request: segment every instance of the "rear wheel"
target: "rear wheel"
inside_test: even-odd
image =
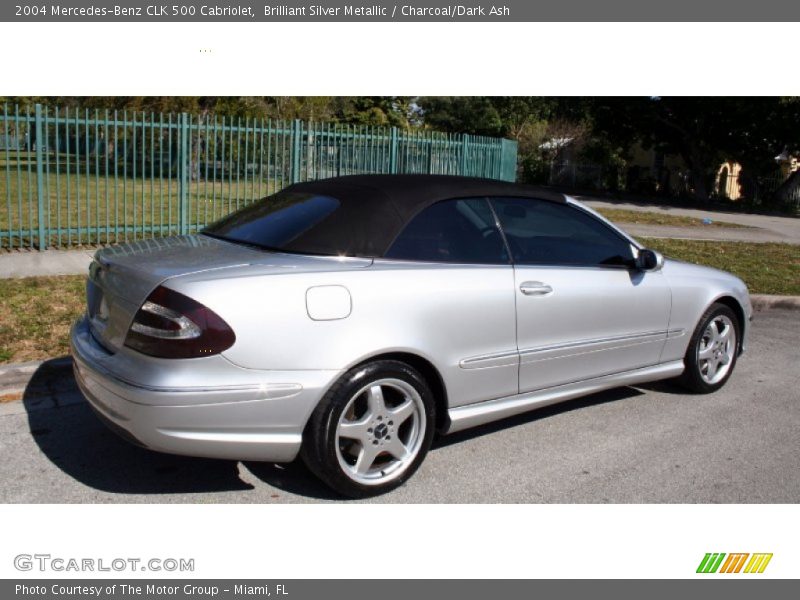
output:
[[[705,312],[693,334],[684,359],[686,369],[678,382],[696,393],[709,393],[720,389],[727,381],[734,369],[738,353],[740,334],[740,328],[737,317],[729,307],[723,304],[715,303]]]
[[[305,432],[301,456],[308,467],[331,488],[344,495],[356,498],[384,493],[401,485],[417,470],[430,447],[434,431],[434,406],[433,395],[423,377],[414,369],[401,361],[378,361],[357,367],[344,374],[324,397],[313,413]]]

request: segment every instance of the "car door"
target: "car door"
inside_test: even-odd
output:
[[[492,198],[492,203],[513,258],[517,316],[517,342],[520,355],[519,388],[522,393],[658,364],[666,338],[671,300],[669,287],[660,271],[643,272],[633,266],[635,249],[629,241],[593,215],[571,204],[527,198]]]

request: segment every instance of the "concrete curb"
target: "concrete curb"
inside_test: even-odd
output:
[[[772,295],[758,294],[756,295],[751,295],[751,301],[754,310],[759,311],[771,309],[779,309],[800,310],[800,296],[792,296]]]
[[[61,377],[72,369],[72,358],[67,356],[60,358],[5,365],[0,365],[0,403],[15,401],[21,398],[34,374],[41,369],[45,370],[49,379]],[[762,311],[775,309],[792,310],[800,310],[800,296],[763,295],[759,294],[750,296],[754,311]]]
[[[37,372],[44,375],[45,384],[42,390],[28,390],[35,394],[39,392],[45,392],[51,390],[50,381],[61,378],[72,370],[72,359],[68,355],[60,358],[5,365],[0,365],[0,403],[10,402],[20,400],[28,387],[31,380]]]
[[[4,365],[0,365],[0,380],[4,384],[13,384],[19,382],[27,382],[31,377],[42,365],[46,365],[47,368],[55,370],[68,369],[72,367],[72,358],[68,356],[57,358]]]

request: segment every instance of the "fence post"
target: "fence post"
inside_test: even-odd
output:
[[[460,169],[460,176],[467,176],[468,160],[469,134],[463,134],[462,137],[461,162]]]
[[[35,106],[35,120],[36,152],[37,194],[38,208],[37,212],[38,218],[38,249],[41,251],[47,249],[47,241],[45,235],[45,209],[44,186],[44,160],[42,142],[43,138],[42,107],[38,102]]]
[[[500,139],[501,148],[500,169],[500,173],[498,178],[507,181],[516,181],[517,171],[517,165],[518,143],[512,140]],[[552,163],[551,170],[552,172]]]
[[[398,172],[398,148],[399,144],[398,133],[398,128],[395,126],[391,128],[390,139],[390,145],[389,168],[390,173],[395,174]]]
[[[302,121],[298,119],[295,119],[291,131],[292,144],[291,163],[291,183],[299,183],[301,176],[302,148],[302,138],[303,134]]]
[[[188,146],[188,117],[187,113],[181,113],[180,117],[178,158],[179,172],[179,231],[180,235],[186,235],[188,232],[188,186],[187,176],[190,168]]]

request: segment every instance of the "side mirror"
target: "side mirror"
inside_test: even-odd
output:
[[[659,271],[663,266],[664,262],[664,258],[662,254],[654,250],[644,248],[640,250],[635,262],[636,268],[642,271]]]

